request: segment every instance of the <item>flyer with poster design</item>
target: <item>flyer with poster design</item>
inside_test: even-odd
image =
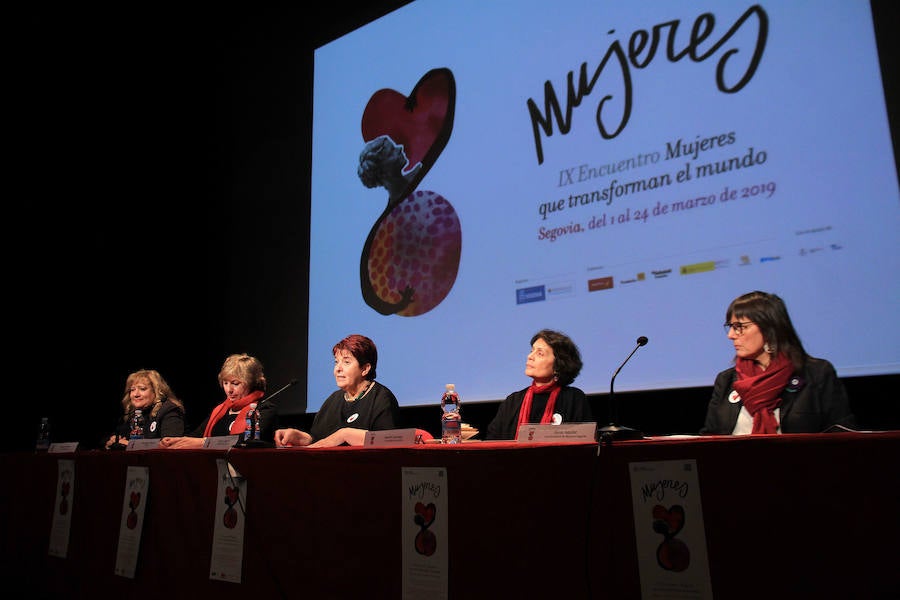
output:
[[[75,474],[75,461],[70,459],[59,459],[58,464],[58,475],[48,553],[48,555],[66,559],[71,526],[72,505],[74,496]]]
[[[247,487],[246,479],[224,459],[217,459],[217,473],[218,483],[215,510],[215,519],[210,570],[210,579],[237,583],[241,583],[244,534],[245,510]]]
[[[133,579],[135,575],[144,521],[145,509],[147,505],[149,492],[149,467],[143,466],[129,466],[127,470],[126,481],[116,558],[115,574]]]
[[[709,572],[705,531],[697,466],[695,459],[683,460],[629,463],[635,533],[642,594],[642,598],[676,598],[684,600],[711,600],[713,596]]]
[[[441,467],[432,468],[424,467],[419,468],[403,467],[402,472],[402,519],[403,598],[409,600],[424,598],[431,600],[446,600],[448,596],[448,499],[447,470]]]

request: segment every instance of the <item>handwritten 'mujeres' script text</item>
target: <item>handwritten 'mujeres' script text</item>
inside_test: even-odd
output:
[[[644,30],[634,31],[629,38],[627,54],[618,40],[612,42],[590,79],[586,62],[581,64],[576,85],[574,71],[567,73],[567,95],[564,115],[553,86],[549,80],[544,83],[544,108],[542,113],[534,100],[530,98],[526,102],[531,119],[538,164],[542,164],[544,160],[541,134],[548,137],[552,136],[554,119],[561,135],[567,134],[571,127],[572,112],[592,91],[610,60],[614,57],[621,71],[623,109],[618,122],[609,127],[604,119],[604,104],[615,96],[608,92],[598,103],[595,118],[600,135],[605,139],[612,139],[622,132],[629,121],[632,103],[632,85],[630,68],[643,69],[650,65],[655,57],[664,28],[668,29],[665,54],[669,62],[676,62],[687,56],[694,62],[702,62],[716,53],[755,15],[758,26],[755,46],[749,63],[740,78],[733,85],[725,81],[725,71],[728,61],[739,52],[740,48],[729,48],[720,57],[716,70],[717,89],[724,93],[737,93],[752,79],[763,55],[768,33],[768,15],[760,5],[753,5],[747,9],[719,40],[703,52],[699,47],[711,34],[715,25],[715,17],[709,12],[698,16],[691,29],[687,45],[676,52],[676,33],[681,21],[675,20],[654,25],[651,32]],[[607,32],[613,35],[614,29]]]

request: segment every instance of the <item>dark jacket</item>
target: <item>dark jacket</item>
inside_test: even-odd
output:
[[[185,429],[185,414],[183,408],[173,402],[166,400],[161,405],[155,417],[149,417],[150,407],[143,412],[144,426],[143,438],[156,439],[169,436],[175,437],[184,435]],[[130,434],[131,414],[129,414],[116,426],[116,433],[123,439],[123,443],[127,443]]]
[[[850,408],[847,393],[833,366],[829,361],[810,357],[802,371],[793,374],[781,395],[780,420],[780,433],[820,433],[835,424],[853,429],[857,426]],[[733,403],[728,400],[736,377],[736,371],[733,367],[720,372],[716,377],[704,424],[700,431],[701,435],[727,435],[732,434],[742,406],[740,401]]]
[[[518,428],[519,413],[528,387],[511,394],[500,404],[496,415],[489,425],[486,436],[486,440],[510,440],[515,439]],[[562,422],[567,423],[594,422],[595,420],[584,392],[579,388],[568,386],[561,388],[554,407],[554,412],[562,417]],[[535,394],[532,400],[531,415],[528,422],[535,423],[540,422],[540,416],[543,412],[549,399],[550,393]]]

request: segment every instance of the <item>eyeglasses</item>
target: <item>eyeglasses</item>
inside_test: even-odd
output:
[[[727,334],[732,328],[738,336],[742,335],[747,327],[755,323],[748,321],[746,322],[726,322],[724,325]]]

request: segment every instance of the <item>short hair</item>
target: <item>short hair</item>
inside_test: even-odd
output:
[[[232,354],[226,358],[219,372],[218,379],[220,386],[224,385],[225,381],[231,379],[236,379],[248,385],[249,392],[260,391],[266,392],[267,383],[262,363],[256,358],[245,353],[240,354]]]
[[[781,353],[787,356],[798,371],[804,366],[808,356],[793,325],[784,301],[777,295],[757,290],[741,295],[731,302],[726,312],[726,322],[730,323],[734,317],[741,317],[749,319],[759,327],[765,343],[769,345],[772,353]]]
[[[560,332],[547,329],[543,329],[535,334],[531,339],[531,346],[539,339],[544,341],[552,348],[554,355],[554,373],[560,386],[566,386],[572,384],[582,369],[583,364],[579,350],[571,338]]]
[[[352,334],[347,336],[334,345],[331,353],[334,354],[341,350],[346,350],[357,360],[361,367],[366,364],[370,364],[370,369],[364,379],[373,381],[376,377],[377,357],[377,349],[375,343],[369,338],[363,335],[357,334]]]

